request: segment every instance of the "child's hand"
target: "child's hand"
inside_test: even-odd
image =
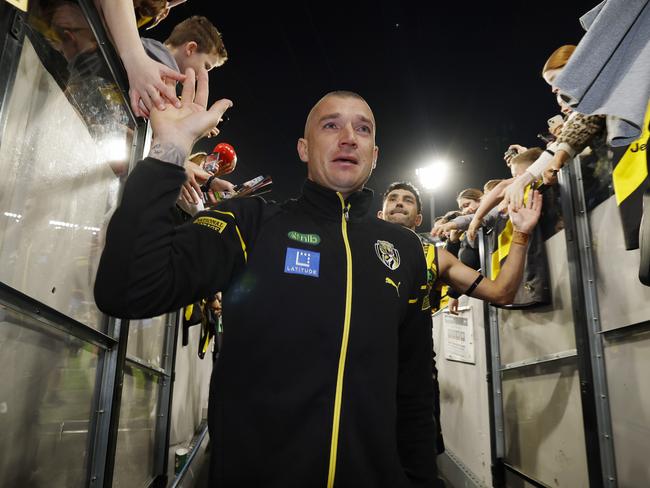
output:
[[[131,106],[135,115],[141,117],[149,117],[153,106],[163,111],[167,103],[180,107],[180,101],[176,96],[174,83],[164,83],[171,80],[182,82],[186,79],[184,75],[148,57],[148,55],[126,63],[125,64],[129,80],[129,94]]]

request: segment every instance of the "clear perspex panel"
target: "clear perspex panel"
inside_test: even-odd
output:
[[[0,305],[0,417],[0,485],[8,487],[85,486],[89,427],[92,422],[93,402],[97,365],[101,350],[96,347],[43,324],[20,313]]]
[[[0,281],[61,312],[94,328],[100,328],[101,320],[93,299],[94,277],[103,245],[103,235],[109,218],[117,203],[118,192],[131,155],[134,123],[128,114],[125,102],[111,77],[92,32],[79,7],[71,2],[48,2],[54,6],[48,10],[42,7],[46,2],[30,2],[30,13],[15,80],[3,107],[6,122],[0,138]]]

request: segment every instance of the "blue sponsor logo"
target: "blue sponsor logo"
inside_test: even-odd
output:
[[[314,277],[319,277],[320,252],[318,252],[299,249],[287,247],[285,262],[285,273],[302,275]]]

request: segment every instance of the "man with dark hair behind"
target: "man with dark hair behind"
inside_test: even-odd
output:
[[[464,264],[449,252],[425,241],[421,238],[426,257],[428,275],[427,280],[427,288],[430,293],[435,289],[438,280],[470,295],[495,303],[506,305],[512,297],[504,300],[501,294],[503,287],[518,287],[520,282],[525,260],[519,261],[525,254],[528,242],[528,236],[533,229],[526,229],[526,237],[521,237],[520,222],[521,216],[516,212],[511,211],[510,215],[517,237],[511,242],[518,245],[514,247],[519,253],[513,264],[508,256],[496,280],[483,279],[483,275]],[[415,232],[418,225],[422,222],[421,207],[419,203],[419,195],[414,186],[407,183],[400,182],[392,184],[384,194],[382,208],[377,215],[380,219],[399,224]],[[535,191],[529,200],[528,205],[530,211],[541,212],[541,195]],[[456,281],[461,274],[467,281]],[[502,275],[507,266],[507,276]],[[477,278],[471,281],[471,277]]]
[[[150,157],[138,163],[125,184],[122,200],[110,223],[95,286],[96,303],[104,312],[117,317],[153,317],[223,289],[223,316],[228,325],[224,332],[223,347],[211,379],[209,426],[214,449],[211,455],[211,486],[403,488],[435,487],[437,477],[431,369],[432,343],[429,308],[426,303],[426,266],[419,239],[411,232],[368,215],[373,193],[364,187],[377,161],[376,126],[372,110],[361,97],[343,92],[328,93],[310,110],[304,134],[297,142],[298,157],[308,166],[301,197],[281,205],[254,198],[224,200],[216,209],[198,213],[190,223],[175,228],[169,212],[186,177],[182,166],[194,142],[220,119],[231,103],[222,99],[206,111],[208,90],[207,71],[201,70],[195,97],[193,70],[187,70],[181,106],[152,111],[153,141]],[[539,200],[534,198],[535,207],[522,209],[514,219],[522,234],[516,238],[498,283],[479,283],[476,271],[455,269],[444,277],[460,288],[476,288],[476,296],[493,293],[495,299],[506,303],[516,290],[523,266],[526,238],[539,217]]]
[[[418,190],[409,182],[400,181],[390,184],[383,194],[383,208],[377,213],[378,218],[399,224],[413,231],[422,223],[422,211],[421,200]],[[434,413],[437,425],[436,448],[437,454],[443,453],[445,449],[440,420],[440,405],[438,375],[435,360],[435,352],[432,351],[432,374],[434,381]],[[437,310],[440,300],[440,289],[433,290],[431,280],[432,274],[430,263],[427,262],[427,283],[429,302],[432,312]],[[423,247],[425,258],[429,257],[428,250],[435,247],[425,236],[418,234]],[[392,211],[388,209],[387,200],[394,204]],[[384,208],[387,213],[384,219]]]

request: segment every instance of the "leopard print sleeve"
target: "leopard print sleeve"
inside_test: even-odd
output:
[[[575,112],[573,112],[565,122],[561,132],[556,142],[557,148],[568,152],[572,158],[581,152],[590,143],[594,136],[603,130],[605,125],[605,116],[601,115],[586,115]]]

